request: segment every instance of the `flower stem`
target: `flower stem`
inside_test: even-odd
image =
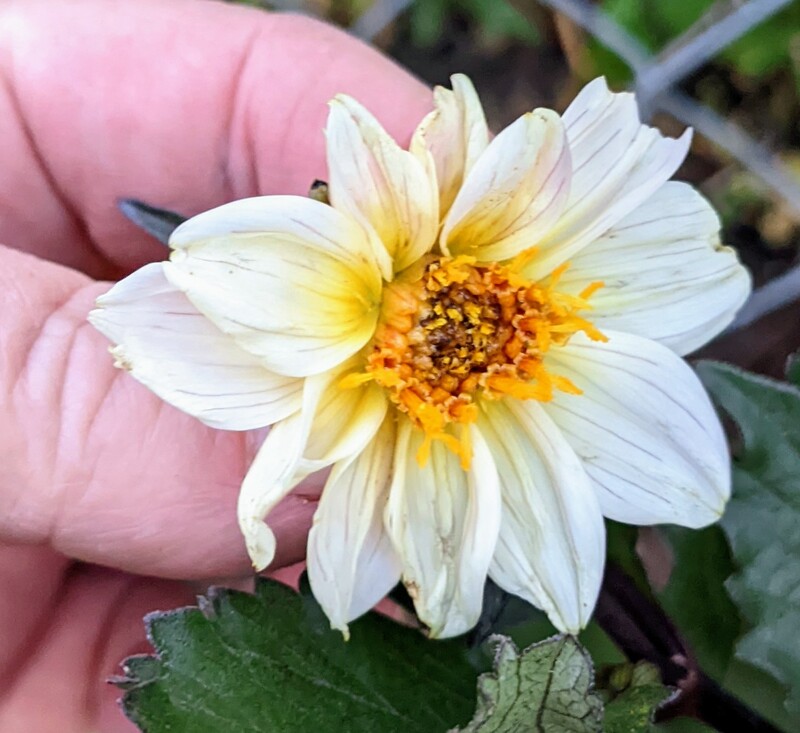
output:
[[[700,668],[693,654],[669,617],[654,601],[647,597],[618,566],[608,563],[594,618],[601,627],[631,661],[647,660],[661,671],[663,683],[679,688],[680,694],[661,711],[658,718],[662,721],[680,716],[694,717],[723,733],[780,733],[780,729],[773,725],[737,698],[724,690]]]

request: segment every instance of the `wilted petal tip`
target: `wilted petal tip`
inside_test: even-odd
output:
[[[266,569],[274,558],[276,544],[274,534],[262,520],[254,518],[242,518],[240,522],[240,527],[245,537],[247,551],[256,572],[260,572]]]

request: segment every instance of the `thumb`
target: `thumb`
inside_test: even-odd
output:
[[[0,246],[0,412],[5,418],[0,425],[0,540],[47,543],[68,556],[146,574],[185,578],[233,575],[249,567],[234,510],[239,487],[256,447],[254,434],[214,431],[168,405],[122,371],[113,367],[107,340],[85,321],[96,297],[108,289],[108,283],[96,282],[76,271]],[[269,519],[278,539],[280,564],[302,557],[306,533],[315,504],[306,497],[319,493],[313,484],[304,486],[275,510]]]

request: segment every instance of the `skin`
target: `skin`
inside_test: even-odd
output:
[[[246,575],[249,565],[234,515],[237,491],[256,444],[254,435],[213,431],[162,402],[125,373],[113,368],[107,341],[84,321],[95,300],[115,280],[149,261],[164,259],[166,250],[124,220],[115,207],[116,197],[133,196],[189,215],[233,199],[260,194],[305,193],[312,179],[325,176],[323,128],[328,100],[339,91],[359,98],[402,143],[431,104],[429,89],[365,46],[321,23],[202,0],[145,0],[111,3],[106,0],[5,0],[0,7],[0,317],[0,649],[0,729],[6,733],[70,733],[134,731],[115,706],[116,691],[104,682],[125,655],[146,650],[141,621],[144,612],[186,604],[206,580]],[[270,516],[278,538],[278,567],[301,559],[320,480],[303,485]]]

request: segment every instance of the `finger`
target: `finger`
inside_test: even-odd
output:
[[[429,91],[379,54],[340,31],[302,17],[278,15],[216,2],[141,0],[109,6],[106,0],[76,0],[66,4],[43,0],[5,0],[0,13],[0,241],[101,277],[116,277],[164,253],[123,219],[114,208],[117,197],[134,197],[189,215],[229,200],[259,193],[303,193],[314,178],[325,178],[323,129],[328,100],[337,92],[349,92],[369,107],[394,135],[404,139],[431,104]]]
[[[107,683],[108,676],[120,674],[119,661],[130,655],[150,651],[141,617],[150,611],[190,604],[194,598],[186,586],[176,582],[139,578],[103,568],[74,565],[65,573],[58,591],[47,606],[37,609],[45,620],[38,626],[35,638],[29,639],[25,657],[4,683],[0,697],[0,730],[9,733],[36,731],[58,731],[69,733],[97,730],[109,733],[132,733],[137,729],[125,720],[115,702],[121,693]],[[46,691],[47,704],[40,704]]]
[[[114,212],[113,200],[117,194],[134,195],[189,213],[231,197],[278,190],[299,191],[320,171],[325,100],[338,90],[350,91],[371,106],[397,136],[404,138],[431,101],[422,87],[373,52],[334,31],[302,19],[245,12],[226,5],[193,2],[118,4],[98,35],[96,16],[109,6],[90,0],[61,4],[7,2],[0,11],[0,33],[9,32],[16,76],[9,76],[5,55],[6,91],[11,88],[15,128],[24,149],[0,171],[0,197],[10,207],[3,221],[24,248],[98,272],[110,262],[125,270],[154,254]],[[247,567],[233,512],[237,491],[252,451],[247,435],[213,432],[166,406],[110,364],[105,341],[85,325],[85,316],[98,292],[104,289],[76,273],[7,251],[0,254],[0,347],[0,396],[7,420],[0,430],[0,453],[11,458],[0,468],[0,533],[24,541],[49,542],[68,555],[138,571],[177,577],[233,574]],[[303,534],[314,505],[296,494],[270,515],[278,536],[279,562],[291,561],[302,552]],[[9,169],[20,179],[17,190],[7,176]],[[23,190],[24,205],[14,196]]]
[[[85,321],[95,297],[108,287],[74,271],[0,246],[0,415],[0,538],[15,542],[48,543],[64,555],[147,574],[191,578],[247,573],[249,565],[236,520],[235,507],[239,486],[257,446],[253,434],[212,430],[166,404],[111,363],[107,341]],[[320,479],[311,479],[273,512],[270,519],[278,539],[277,565],[298,559],[303,554],[305,537]]]
[[[16,546],[0,542],[0,691],[7,689],[12,678],[24,664],[38,631],[49,622],[48,613],[58,595],[65,569],[69,564],[69,560],[59,556],[46,546],[40,545]]]

